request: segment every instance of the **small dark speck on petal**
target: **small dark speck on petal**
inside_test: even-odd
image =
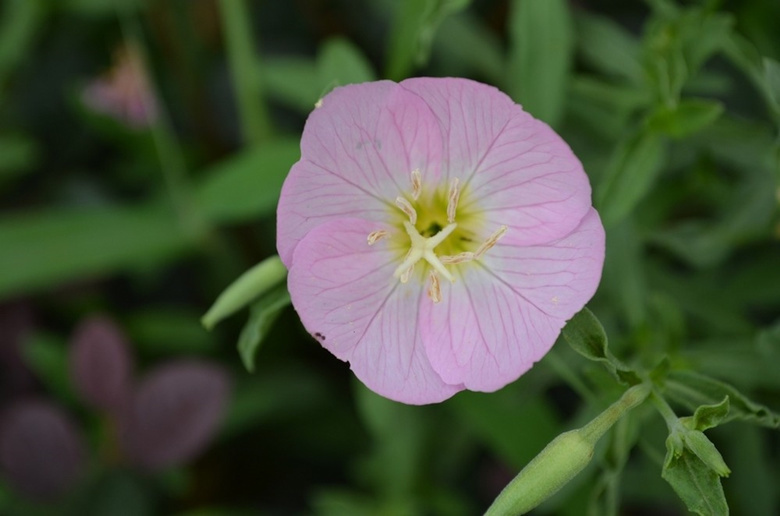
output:
[[[325,341],[326,339],[325,335],[319,332],[315,332],[314,335],[315,338],[321,341]]]

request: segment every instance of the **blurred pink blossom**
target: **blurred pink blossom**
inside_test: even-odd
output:
[[[91,82],[83,91],[82,100],[89,107],[95,111],[111,116],[135,129],[145,128],[152,124],[157,117],[157,110],[155,98],[149,83],[140,54],[133,47],[119,48],[116,53],[113,66],[107,73]]]
[[[294,305],[306,329],[337,357],[348,362],[359,379],[375,392],[395,400],[416,405],[441,401],[464,389],[493,392],[519,377],[548,352],[566,321],[582,308],[598,288],[604,257],[604,230],[591,202],[591,191],[586,173],[566,143],[544,123],[535,119],[498,89],[468,80],[419,78],[396,83],[383,81],[338,88],[324,98],[308,118],[301,141],[302,158],[293,166],[283,188],[278,209],[278,251],[289,272],[288,283]]]

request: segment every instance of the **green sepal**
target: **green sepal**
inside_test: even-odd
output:
[[[281,284],[262,295],[259,299],[252,304],[249,317],[240,334],[237,347],[243,363],[249,372],[254,372],[255,366],[255,356],[273,324],[282,312],[291,302],[289,293],[285,284]]]
[[[562,332],[564,338],[575,351],[587,359],[601,363],[619,382],[628,385],[635,385],[641,383],[639,376],[630,368],[624,364],[611,353],[608,348],[608,340],[604,328],[592,312],[588,308],[584,308],[567,323]]]

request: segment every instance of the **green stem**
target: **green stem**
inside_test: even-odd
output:
[[[680,424],[678,416],[674,412],[673,410],[662,396],[657,393],[657,391],[653,390],[650,397],[652,403],[664,419],[670,432],[674,431],[676,427]]]
[[[648,396],[651,391],[650,385],[646,383],[642,383],[634,386],[625,391],[621,398],[612,404],[594,419],[580,429],[580,434],[588,441],[594,445],[623,415],[644,401]]]
[[[179,220],[185,232],[196,240],[201,240],[210,233],[209,225],[198,209],[187,174],[185,162],[177,138],[171,129],[167,111],[161,100],[161,96],[154,91],[157,112],[157,116],[151,123],[151,131],[167,190]],[[118,10],[118,16],[123,37],[129,46],[138,51],[149,87],[155,90],[149,65],[148,50],[135,17],[127,12]]]
[[[270,120],[263,99],[262,85],[258,78],[260,67],[260,61],[255,52],[249,14],[245,0],[219,0],[219,4],[224,35],[226,39],[228,57],[231,69],[245,143],[252,145],[258,145],[270,135],[271,129]]]

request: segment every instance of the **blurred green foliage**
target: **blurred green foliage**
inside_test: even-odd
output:
[[[757,515],[780,513],[780,438],[776,413],[780,403],[780,3],[761,0],[648,0],[641,2],[538,0],[401,0],[262,2],[239,0],[5,0],[0,13],[0,312],[21,307],[33,314],[20,336],[0,326],[0,412],[22,396],[45,396],[73,410],[91,445],[89,472],[71,494],[49,505],[27,500],[0,479],[0,514],[175,514],[468,515],[483,512],[505,484],[557,434],[584,424],[619,397],[626,384],[651,375],[665,398],[666,429],[649,404],[637,408],[612,428],[581,475],[536,510],[538,514],[685,514],[687,508],[711,514]],[[607,257],[601,286],[590,306],[596,317],[569,328],[571,348],[561,343],[528,374],[495,394],[465,392],[438,406],[412,407],[389,402],[367,391],[302,329],[282,288],[255,299],[246,326],[233,317],[209,334],[196,322],[225,286],[254,264],[276,253],[273,215],[282,182],[299,155],[298,142],[305,118],[320,98],[337,85],[387,78],[397,80],[418,75],[469,77],[498,86],[562,134],[586,167],[607,232]],[[79,320],[96,311],[111,313],[128,333],[142,370],[165,358],[198,355],[227,366],[234,374],[233,398],[217,442],[194,463],[162,473],[144,474],[112,461],[98,416],[78,405],[67,372],[68,336]],[[156,100],[157,115],[140,127],[88,103],[84,88],[115,67],[119,48],[136,48]],[[703,406],[716,406],[728,396],[728,411],[707,435],[733,473],[725,480],[700,455]],[[665,440],[693,415],[694,448]],[[701,493],[685,491],[696,478],[707,480],[717,504],[700,506]],[[19,345],[21,361],[6,361],[4,349]]]

